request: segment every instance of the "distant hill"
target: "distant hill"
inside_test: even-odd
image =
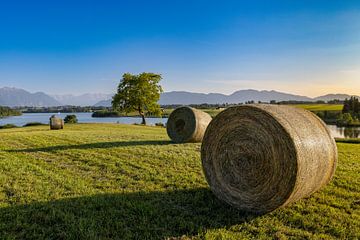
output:
[[[324,101],[328,101],[336,99],[343,100],[348,99],[353,95],[343,94],[329,94],[325,95],[314,98],[315,101],[321,100]],[[360,98],[359,96],[355,96],[355,97]]]
[[[305,96],[296,95],[274,91],[263,91],[253,90],[243,90],[237,91],[230,95],[215,93],[203,94],[205,93],[196,93],[181,91],[166,92],[162,94],[159,103],[162,105],[179,104],[183,105],[192,104],[199,104],[206,103],[211,104],[234,103],[243,103],[247,101],[252,101],[252,100],[256,102],[260,101],[264,102],[268,102],[272,100],[279,101],[286,101],[290,100],[299,101],[314,101],[313,99]],[[99,102],[94,106],[111,106],[111,100],[106,100]]]
[[[79,96],[71,95],[72,94],[64,95],[53,95],[52,97],[62,104],[63,105],[85,106],[92,106],[99,102],[100,101],[111,98],[113,94],[92,93],[86,93],[88,94],[77,95]]]
[[[206,103],[211,104],[234,103],[241,103],[252,100],[256,102],[260,101],[264,102],[268,102],[272,100],[279,101],[295,100],[296,101],[312,101],[312,99],[308,97],[290,94],[274,91],[263,91],[253,90],[243,90],[237,91],[230,95],[219,94],[217,93],[204,94],[200,93],[180,92],[175,91],[173,92],[166,92],[161,95],[160,103],[161,105],[174,104],[199,104]]]
[[[0,106],[6,106],[10,107],[23,106],[45,107],[52,106],[58,106],[62,105],[61,103],[57,101],[53,98],[46,94],[42,92],[31,93],[21,89],[5,87],[4,88],[0,88]]]
[[[110,99],[108,100],[103,100],[99,102],[94,105],[96,107],[111,107],[112,103],[111,105],[112,100]]]
[[[206,103],[211,104],[234,103],[243,103],[247,101],[264,102],[270,102],[271,100],[280,101],[320,101],[318,100],[327,101],[335,99],[343,100],[351,97],[351,95],[343,94],[328,94],[314,98],[275,91],[261,91],[249,89],[247,90],[240,90],[228,95],[217,93],[211,93],[207,94],[201,93],[195,93],[183,91],[178,91],[166,92],[162,94],[159,103],[163,105],[180,104],[178,105],[201,104]],[[42,92],[32,93],[26,91],[22,89],[5,87],[0,89],[0,105],[12,107],[19,106],[35,106],[39,107],[58,106],[68,105],[81,106],[101,106],[110,107],[112,94],[91,93],[83,94],[78,96],[72,95],[58,95],[50,96]]]

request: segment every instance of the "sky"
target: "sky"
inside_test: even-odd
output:
[[[360,95],[360,0],[278,1],[242,1],[168,0],[76,1],[0,1],[0,88],[4,86],[22,88],[32,92],[41,91],[52,94],[114,93],[123,73],[155,72],[162,75],[163,79],[161,83],[165,91],[215,92],[228,94],[241,89],[275,90],[313,97],[329,93],[343,93]]]

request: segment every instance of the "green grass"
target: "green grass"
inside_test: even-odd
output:
[[[298,104],[294,105],[290,105],[293,106],[301,108],[312,111],[341,111],[343,107],[343,105],[341,104]]]
[[[360,239],[360,144],[338,143],[339,151],[339,161],[335,177],[329,185],[309,198],[301,200],[290,206],[262,216],[253,216],[242,213],[216,199],[209,189],[202,172],[200,158],[200,144],[173,144],[169,141],[164,128],[110,124],[77,124],[68,126],[62,131],[51,131],[45,126],[0,130],[0,235],[2,239],[164,239],[168,238],[221,239],[345,239]]]

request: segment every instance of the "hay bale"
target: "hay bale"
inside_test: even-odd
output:
[[[64,120],[60,118],[55,116],[56,115],[52,115],[50,118],[50,129],[52,130],[56,130],[63,129],[64,127]]]
[[[167,131],[168,135],[171,139],[173,141],[177,143],[194,142],[201,142],[203,138],[206,129],[208,125],[212,119],[210,115],[204,112],[190,107],[184,106],[185,107],[180,107],[174,110],[170,115],[167,122]]]
[[[337,148],[334,140],[326,126],[317,116],[308,111],[288,106],[266,105],[249,105],[229,108],[215,117],[208,127],[203,140],[201,152],[202,163],[204,172],[211,189],[218,198],[243,211],[255,213],[265,213],[287,205],[297,200],[308,196],[328,183],[331,179],[335,171],[337,159]]]

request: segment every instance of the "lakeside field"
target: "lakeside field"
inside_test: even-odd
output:
[[[246,215],[216,199],[209,189],[202,172],[200,157],[200,143],[174,144],[169,141],[165,128],[114,124],[77,124],[67,125],[63,131],[51,131],[45,126],[0,130],[0,237],[8,239],[173,239],[182,237],[184,239],[267,239],[271,238],[280,239],[360,239],[360,144],[338,143],[339,159],[336,175],[331,183],[319,192],[290,206],[262,216]]]
[[[343,105],[341,104],[294,104],[296,105],[291,105],[293,106],[305,109],[311,111],[342,111],[343,107]]]

